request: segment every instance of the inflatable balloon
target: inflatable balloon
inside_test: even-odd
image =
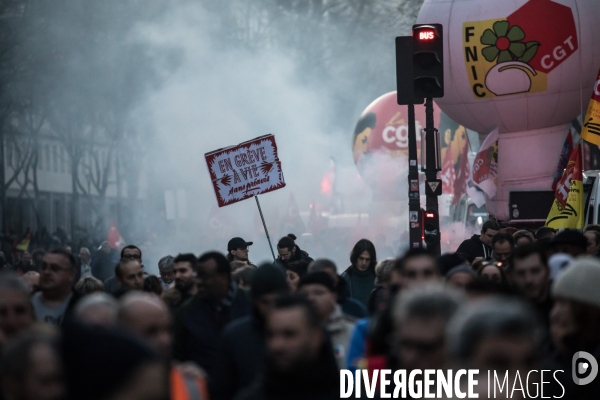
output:
[[[353,152],[354,160],[360,173],[366,181],[375,191],[378,196],[398,199],[406,197],[406,193],[400,191],[407,186],[408,154],[408,107],[398,105],[396,99],[396,91],[386,94],[376,99],[363,111],[357,123],[352,139]],[[446,154],[445,150],[448,146],[452,147],[453,164],[456,164],[468,139],[466,130],[441,112],[439,108],[434,103],[434,123],[440,132],[442,150],[442,154]],[[415,115],[417,138],[417,150],[420,158],[420,130],[425,127],[425,110],[424,105],[415,105]]]
[[[596,20],[600,12],[600,0],[425,0],[418,17],[418,23],[440,23],[444,26],[445,96],[436,100],[442,111],[467,128],[483,133],[499,128],[498,190],[494,199],[488,201],[488,210],[500,219],[508,219],[508,192],[515,190],[550,190],[553,174],[570,121],[585,111],[600,64],[600,25]]]

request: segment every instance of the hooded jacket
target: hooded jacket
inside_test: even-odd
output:
[[[288,260],[287,259],[287,263],[298,261],[305,261],[309,263],[310,264],[313,260],[306,251],[301,250],[299,246],[297,244],[296,247],[296,251],[292,257]],[[274,263],[274,265],[280,268],[285,269],[286,262],[284,262],[279,255]]]
[[[492,256],[492,248],[483,243],[480,239],[480,235],[473,235],[470,239],[464,240],[460,245],[456,251],[456,253],[461,253],[465,255],[471,264],[475,258],[480,257],[487,259]]]

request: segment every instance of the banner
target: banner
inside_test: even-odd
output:
[[[458,169],[455,180],[454,185],[454,195],[452,205],[457,205],[462,195],[467,192],[467,182],[470,176],[471,172],[468,159],[469,143],[468,136],[467,139],[463,146],[462,152],[460,156]]]
[[[486,138],[481,146],[479,151],[474,160],[472,171],[472,182],[484,192],[489,198],[493,198],[495,196],[497,188],[498,160],[498,142],[499,132],[497,127]]]
[[[552,190],[555,191],[558,183],[561,179],[564,171],[567,167],[570,158],[573,151],[573,139],[572,134],[570,129],[563,145],[563,146],[557,168],[555,172],[552,186]]]
[[[594,85],[594,89],[592,95],[586,115],[583,121],[583,126],[581,134],[581,139],[585,140],[596,145],[600,146],[600,70],[597,79]]]
[[[205,154],[206,161],[219,207],[223,207],[248,198],[282,188],[285,184],[280,162],[277,153],[277,147],[274,135],[270,134],[230,147],[213,151]]]
[[[582,160],[581,153],[581,146],[577,146],[574,150],[562,177],[558,183],[555,194],[555,199],[545,224],[556,229],[561,229],[565,228],[574,229],[583,229],[584,223],[583,190]]]
[[[440,177],[442,181],[442,192],[445,194],[450,194],[454,193],[455,173],[455,168],[452,155],[452,147],[448,146],[445,153],[444,160],[442,164],[442,169]]]

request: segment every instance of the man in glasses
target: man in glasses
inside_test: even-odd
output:
[[[50,251],[44,255],[40,268],[40,276],[39,283],[40,291],[35,293],[31,298],[31,302],[35,313],[36,320],[54,325],[62,325],[66,314],[77,300],[76,295],[72,288],[76,273],[76,261],[73,254],[61,248],[57,248]]]

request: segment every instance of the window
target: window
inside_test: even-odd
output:
[[[53,172],[58,172],[58,150],[56,145],[53,145],[52,148],[52,153],[53,165],[53,169],[52,167]]]
[[[61,173],[65,173],[66,171],[66,153],[64,147],[61,146],[60,149],[60,171]]]
[[[39,170],[43,170],[44,168],[44,152],[43,147],[39,146],[41,147],[37,149],[37,154],[38,160],[37,167]]]
[[[45,167],[47,171],[50,171],[51,169],[51,163],[50,150],[49,145],[45,145],[44,147],[45,159],[45,163],[46,163]]]

